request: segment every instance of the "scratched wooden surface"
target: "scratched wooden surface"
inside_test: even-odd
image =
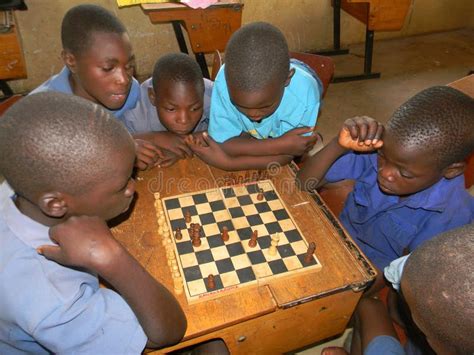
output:
[[[288,167],[273,169],[268,175],[308,242],[315,241],[317,248],[317,255],[323,266],[322,269],[308,274],[296,274],[292,277],[273,280],[267,284],[233,293],[212,301],[188,305],[184,294],[176,296],[185,311],[188,321],[188,328],[184,339],[183,346],[216,334],[228,337],[229,341],[237,334],[232,334],[231,329],[241,332],[240,328],[234,326],[250,321],[259,322],[259,327],[271,326],[269,320],[283,318],[291,322],[291,313],[297,311],[300,304],[322,298],[334,307],[333,318],[339,320],[339,325],[329,336],[334,335],[343,330],[356,304],[361,292],[354,292],[361,289],[375,276],[372,267],[353,244],[324,205],[320,205],[307,193],[299,191],[295,186],[293,172]],[[181,161],[169,168],[163,169],[156,168],[139,174],[137,184],[137,198],[127,219],[113,229],[115,235],[151,274],[173,292],[173,284],[161,238],[158,234],[153,193],[160,192],[163,197],[204,190],[215,187],[223,183],[226,172],[209,167],[198,159],[195,158]],[[321,329],[314,333],[309,333],[312,342],[327,336],[327,329]],[[288,340],[281,339],[275,341],[289,344],[296,345]],[[254,340],[248,339],[247,343],[260,341],[257,335]],[[301,342],[309,342],[309,336],[302,338]],[[298,324],[293,324],[295,332],[298,328]],[[341,302],[338,307],[332,302]],[[308,319],[315,316],[308,313]],[[307,344],[295,344],[301,347]]]

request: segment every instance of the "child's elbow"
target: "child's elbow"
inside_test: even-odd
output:
[[[183,338],[185,334],[187,327],[187,322],[186,318],[183,314],[169,322],[164,327],[160,327],[161,329],[152,334],[148,334],[148,342],[147,347],[154,348],[161,348],[171,346],[176,344],[180,342]]]

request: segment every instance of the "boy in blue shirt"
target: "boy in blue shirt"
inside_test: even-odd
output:
[[[209,164],[228,170],[264,168],[271,162],[286,164],[296,156],[301,156],[312,148],[317,139],[317,135],[313,133],[319,110],[322,87],[315,73],[303,63],[296,61],[290,62],[288,46],[284,35],[275,27],[267,23],[257,22],[242,27],[232,35],[225,52],[225,65],[220,69],[214,84],[209,126],[209,136],[204,135],[207,145],[190,144],[196,154]]]
[[[171,293],[151,276],[114,238],[105,222],[128,210],[134,195],[135,183],[131,176],[135,158],[134,142],[127,130],[102,107],[76,96],[59,93],[49,92],[30,95],[15,104],[0,120],[0,170],[13,191],[4,183],[0,189],[0,354],[29,353],[40,354],[63,353],[103,354],[107,353],[140,354],[145,347],[161,347],[179,342],[185,332],[186,320],[183,311]],[[98,275],[106,280],[116,291],[99,287]]]
[[[141,139],[149,142],[160,148],[166,156],[166,160],[160,161],[160,166],[168,166],[180,159],[193,154],[184,141],[186,135],[191,134],[198,136],[208,128],[210,104],[213,82],[203,78],[199,65],[188,55],[181,53],[171,53],[160,58],[155,64],[152,77],[141,84],[141,94],[137,106],[124,114],[124,122],[126,126],[136,139]],[[153,154],[141,155],[139,167],[143,169],[152,166],[157,159]]]
[[[90,4],[82,4],[69,9],[63,19],[61,29],[61,38],[63,49],[61,55],[65,65],[59,74],[55,75],[31,92],[56,91],[79,96],[103,106],[116,117],[120,119],[125,111],[134,108],[139,98],[139,84],[133,77],[135,60],[127,30],[120,20],[109,11],[99,6]]]
[[[474,339],[471,334],[474,327],[473,307],[474,303],[472,261],[474,253],[474,223],[444,233],[424,243],[411,254],[394,261],[385,270],[385,274],[398,290],[401,283],[401,292],[410,315],[411,321],[423,334],[415,334],[426,338],[425,348],[418,349],[418,353],[429,354],[474,354]],[[359,354],[363,351],[364,355],[395,354],[413,354],[410,341],[403,348],[398,339],[390,317],[384,304],[379,300],[371,298],[362,298],[356,309],[356,322],[359,333],[354,333],[351,348],[351,354]],[[348,353],[343,349],[331,347],[323,350],[321,355],[344,355]],[[409,332],[409,341],[413,334]]]
[[[346,120],[340,134],[309,160],[298,173],[297,178],[302,188],[309,190],[320,187],[326,182],[333,182],[351,178],[356,181],[353,192],[349,194],[340,217],[341,222],[368,258],[381,270],[393,260],[413,250],[425,241],[440,233],[472,222],[474,217],[474,198],[465,190],[463,173],[466,165],[465,160],[474,149],[474,99],[450,87],[441,86],[427,89],[414,96],[397,109],[384,130],[382,125],[370,118],[362,117]],[[382,281],[380,271],[378,281]]]

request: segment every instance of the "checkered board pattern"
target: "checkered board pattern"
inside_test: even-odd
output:
[[[270,180],[265,180],[247,184],[221,188],[181,195],[163,199],[165,214],[171,230],[181,274],[183,278],[185,291],[189,303],[214,296],[222,295],[224,291],[267,282],[275,277],[292,275],[296,272],[309,271],[322,267],[315,255],[308,265],[304,261],[308,245],[283,203]],[[193,247],[188,230],[190,223],[199,223],[202,227],[201,246]],[[280,233],[276,256],[269,255],[268,250],[271,240],[271,234]],[[258,230],[257,246],[252,248],[247,245],[254,230]],[[221,230],[225,226],[229,229],[229,240],[225,243],[221,237]],[[208,288],[207,279],[210,274],[214,276],[215,286],[212,290]],[[178,241],[174,236],[174,231],[179,227],[182,232],[182,239]],[[190,212],[192,220],[188,225],[185,221],[186,210]],[[259,189],[263,189],[264,197],[260,202],[257,198]]]

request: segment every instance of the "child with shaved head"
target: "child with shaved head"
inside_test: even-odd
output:
[[[411,320],[422,334],[414,334],[427,339],[423,354],[446,354],[461,355],[474,353],[474,339],[472,335],[474,328],[474,274],[472,270],[472,258],[474,254],[474,224],[470,224],[447,232],[428,240],[408,256],[395,260],[385,271],[386,277],[398,287],[401,285],[401,293],[407,307]],[[352,340],[351,355],[363,354],[367,355],[396,354],[404,355],[411,353],[410,342],[403,348],[398,339],[390,317],[385,306],[380,300],[364,297],[356,308],[356,321],[359,331]],[[347,353],[344,349],[331,347],[323,350],[322,355],[342,355]],[[408,332],[408,336],[411,340],[414,333]]]
[[[124,119],[126,126],[135,137],[145,140],[159,147],[167,157],[158,164],[163,167],[170,165],[182,158],[193,154],[185,142],[185,137],[190,134],[199,136],[208,128],[209,118],[210,102],[213,84],[210,80],[203,78],[202,72],[197,62],[188,55],[181,53],[171,53],[160,57],[155,64],[152,77],[142,83],[140,99],[134,109],[125,112]],[[141,156],[139,163],[140,168],[152,167],[155,162],[148,156]]]
[[[285,164],[311,150],[317,140],[317,135],[313,133],[319,112],[322,89],[321,83],[315,72],[304,63],[290,58],[288,45],[282,32],[270,23],[256,22],[245,25],[232,35],[227,45],[225,53],[225,64],[220,70],[216,78],[213,91],[209,125],[209,136],[204,134],[206,145],[189,143],[194,152],[202,159],[210,164],[226,170],[258,169],[265,168],[271,163]]]
[[[128,210],[134,196],[135,186],[132,173],[135,157],[134,142],[127,130],[101,106],[76,96],[61,93],[47,92],[27,96],[10,109],[0,120],[0,172],[14,191],[4,183],[0,189],[0,354],[17,353],[139,353],[146,347],[162,347],[179,341],[186,330],[186,319],[178,303],[170,292],[153,278],[114,238],[105,222]],[[97,276],[102,276],[115,290],[100,288]]]
[[[445,86],[436,86],[420,92],[398,108],[385,127],[369,117],[357,117],[346,121],[339,135],[307,162],[297,175],[301,187],[309,190],[320,187],[326,182],[333,182],[345,179],[352,179],[356,181],[354,189],[348,197],[340,217],[341,222],[362,250],[380,271],[391,261],[415,249],[422,243],[440,233],[472,222],[474,218],[474,198],[465,190],[463,173],[466,165],[465,160],[474,150],[474,99],[455,89]]]

